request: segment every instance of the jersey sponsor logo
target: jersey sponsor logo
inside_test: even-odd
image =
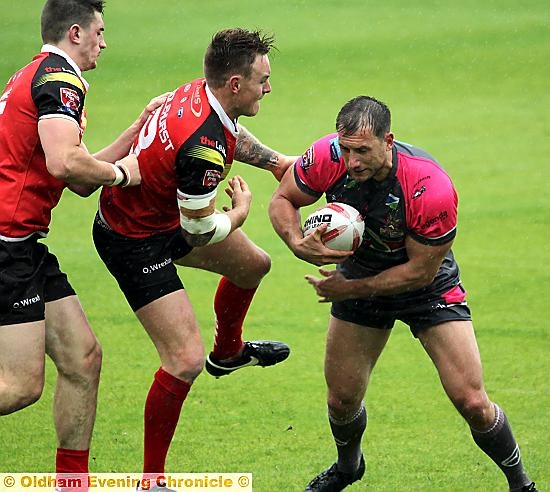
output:
[[[211,139],[208,137],[204,135],[200,137],[200,141],[201,145],[204,145],[215,149],[219,151],[224,157],[225,159],[226,155],[226,150],[223,144],[222,144],[217,140]]]
[[[428,175],[421,178],[413,185],[413,188],[415,188],[423,181],[431,179],[431,176]]]
[[[442,222],[446,220],[448,217],[448,212],[446,211],[442,211],[437,215],[426,220],[421,226],[421,230],[427,229],[428,228],[432,226],[438,222]]]
[[[216,170],[209,169],[205,171],[205,174],[203,178],[202,185],[205,187],[216,187],[222,179],[222,175],[220,171]]]
[[[341,154],[341,150],[339,144],[339,140],[337,137],[330,140],[330,157],[332,162],[339,163],[340,161]]]
[[[174,146],[167,128],[167,118],[172,105],[171,103],[175,96],[173,91],[167,98],[166,100],[158,121],[158,135],[161,143],[165,144],[164,150],[167,151],[170,149],[174,149]]]
[[[73,111],[77,112],[79,108],[80,102],[80,98],[78,93],[76,90],[64,87],[60,88],[60,96],[62,105],[67,108]]]
[[[203,108],[202,103],[202,99],[200,93],[201,86],[197,85],[193,94],[191,101],[191,111],[198,119],[202,114]]]
[[[312,145],[302,156],[300,166],[305,174],[307,174],[308,169],[313,165],[315,157],[314,147]]]
[[[416,189],[413,193],[412,198],[414,200],[418,198],[426,191],[426,187],[425,186],[421,186],[421,187]]]

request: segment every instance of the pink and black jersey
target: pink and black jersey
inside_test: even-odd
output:
[[[38,120],[48,118],[66,118],[78,125],[82,136],[85,127],[84,100],[88,85],[82,77],[78,67],[62,50],[46,44],[40,53],[26,66],[14,74],[9,80],[0,100],[0,239],[11,241],[24,239],[35,233],[45,235],[48,231],[52,210],[59,201],[66,183],[55,178],[48,172],[38,133]]]
[[[213,192],[229,171],[234,157],[237,132],[236,122],[230,119],[208,88],[204,79],[198,79],[180,87],[170,94],[164,104],[149,118],[131,150],[137,155],[142,180],[139,186],[126,188],[116,187],[104,187],[100,199],[100,212],[102,219],[116,232],[127,237],[140,238],[180,228],[180,218],[177,198],[179,194],[188,198],[199,198]]]
[[[302,191],[316,197],[326,194],[327,202],[345,202],[360,211],[365,221],[365,231],[362,244],[350,259],[355,268],[349,268],[351,275],[370,276],[397,265],[404,263],[408,260],[404,240],[407,235],[424,244],[440,245],[453,240],[456,233],[458,198],[454,187],[449,177],[433,157],[421,149],[399,141],[394,142],[392,154],[392,168],[387,178],[381,182],[370,179],[364,182],[356,182],[348,175],[339,147],[338,135],[334,133],[317,140],[297,162],[294,169],[295,182]],[[458,280],[458,268],[450,251],[442,264],[439,272],[430,289],[445,289]]]

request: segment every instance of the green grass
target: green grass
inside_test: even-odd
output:
[[[113,139],[153,96],[200,75],[204,48],[216,29],[238,25],[275,32],[279,51],[271,56],[273,93],[264,98],[259,116],[242,122],[268,144],[291,154],[301,153],[313,140],[332,129],[337,111],[345,101],[360,93],[376,96],[391,105],[396,137],[422,146],[438,157],[453,178],[460,195],[460,224],[454,249],[469,295],[490,396],[506,410],[522,448],[525,463],[542,490],[550,489],[550,386],[548,382],[550,253],[550,144],[549,107],[550,11],[545,1],[471,0],[452,2],[391,0],[387,2],[278,1],[260,5],[256,2],[140,0],[132,2],[108,2],[105,16],[107,47],[96,71],[85,74],[92,85],[87,101],[89,124],[85,137],[92,151]],[[248,180],[254,193],[253,209],[244,230],[273,257],[273,269],[258,292],[246,322],[246,336],[283,339],[293,347],[290,359],[278,368],[250,370],[220,381],[201,374],[186,402],[167,463],[170,472],[253,472],[255,490],[263,492],[301,490],[310,478],[333,461],[335,454],[325,415],[325,390],[322,372],[324,340],[328,307],[319,304],[302,276],[316,269],[294,258],[271,229],[266,207],[276,182],[258,170],[238,165],[234,168]],[[366,479],[349,490],[404,491],[493,491],[507,488],[499,470],[474,446],[466,426],[445,397],[430,361],[404,325],[397,326],[375,371],[367,397],[369,424],[364,443],[368,469]],[[55,211],[49,243],[72,280],[103,347],[104,359],[98,414],[91,453],[91,470],[98,472],[139,472],[141,464],[143,402],[158,361],[156,353],[93,249],[90,233],[97,197],[82,200],[67,194]],[[55,369],[49,362],[43,398],[30,408],[0,419],[0,471],[52,471],[55,442],[51,416]],[[36,0],[4,0],[0,26],[0,79],[2,83],[39,49],[39,5]],[[209,350],[213,336],[212,298],[217,282],[216,275],[181,269]]]

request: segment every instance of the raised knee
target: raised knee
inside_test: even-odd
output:
[[[35,374],[22,379],[22,378],[12,382],[0,382],[0,415],[7,415],[22,409],[33,404],[39,400],[42,394],[44,383],[44,378],[43,374]]]
[[[252,274],[260,281],[264,276],[268,274],[271,268],[271,258],[267,253],[262,250],[258,250],[257,253],[249,263],[249,267]]]

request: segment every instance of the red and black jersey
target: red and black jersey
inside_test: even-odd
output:
[[[9,80],[0,100],[0,240],[18,240],[35,233],[46,234],[51,220],[51,211],[59,202],[65,183],[55,178],[48,172],[38,133],[38,119],[56,117],[67,118],[79,125],[81,136],[85,126],[84,101],[88,85],[82,77],[78,66],[62,50],[46,44],[32,62],[15,73]]]
[[[237,131],[236,122],[230,119],[208,88],[204,79],[198,79],[180,87],[170,94],[164,104],[151,115],[134,143],[132,150],[138,157],[142,183],[135,187],[103,187],[100,199],[100,213],[104,221],[116,232],[127,237],[140,238],[180,228],[180,214],[178,206],[178,193],[187,198],[200,198],[213,192],[228,173],[234,157]]]

